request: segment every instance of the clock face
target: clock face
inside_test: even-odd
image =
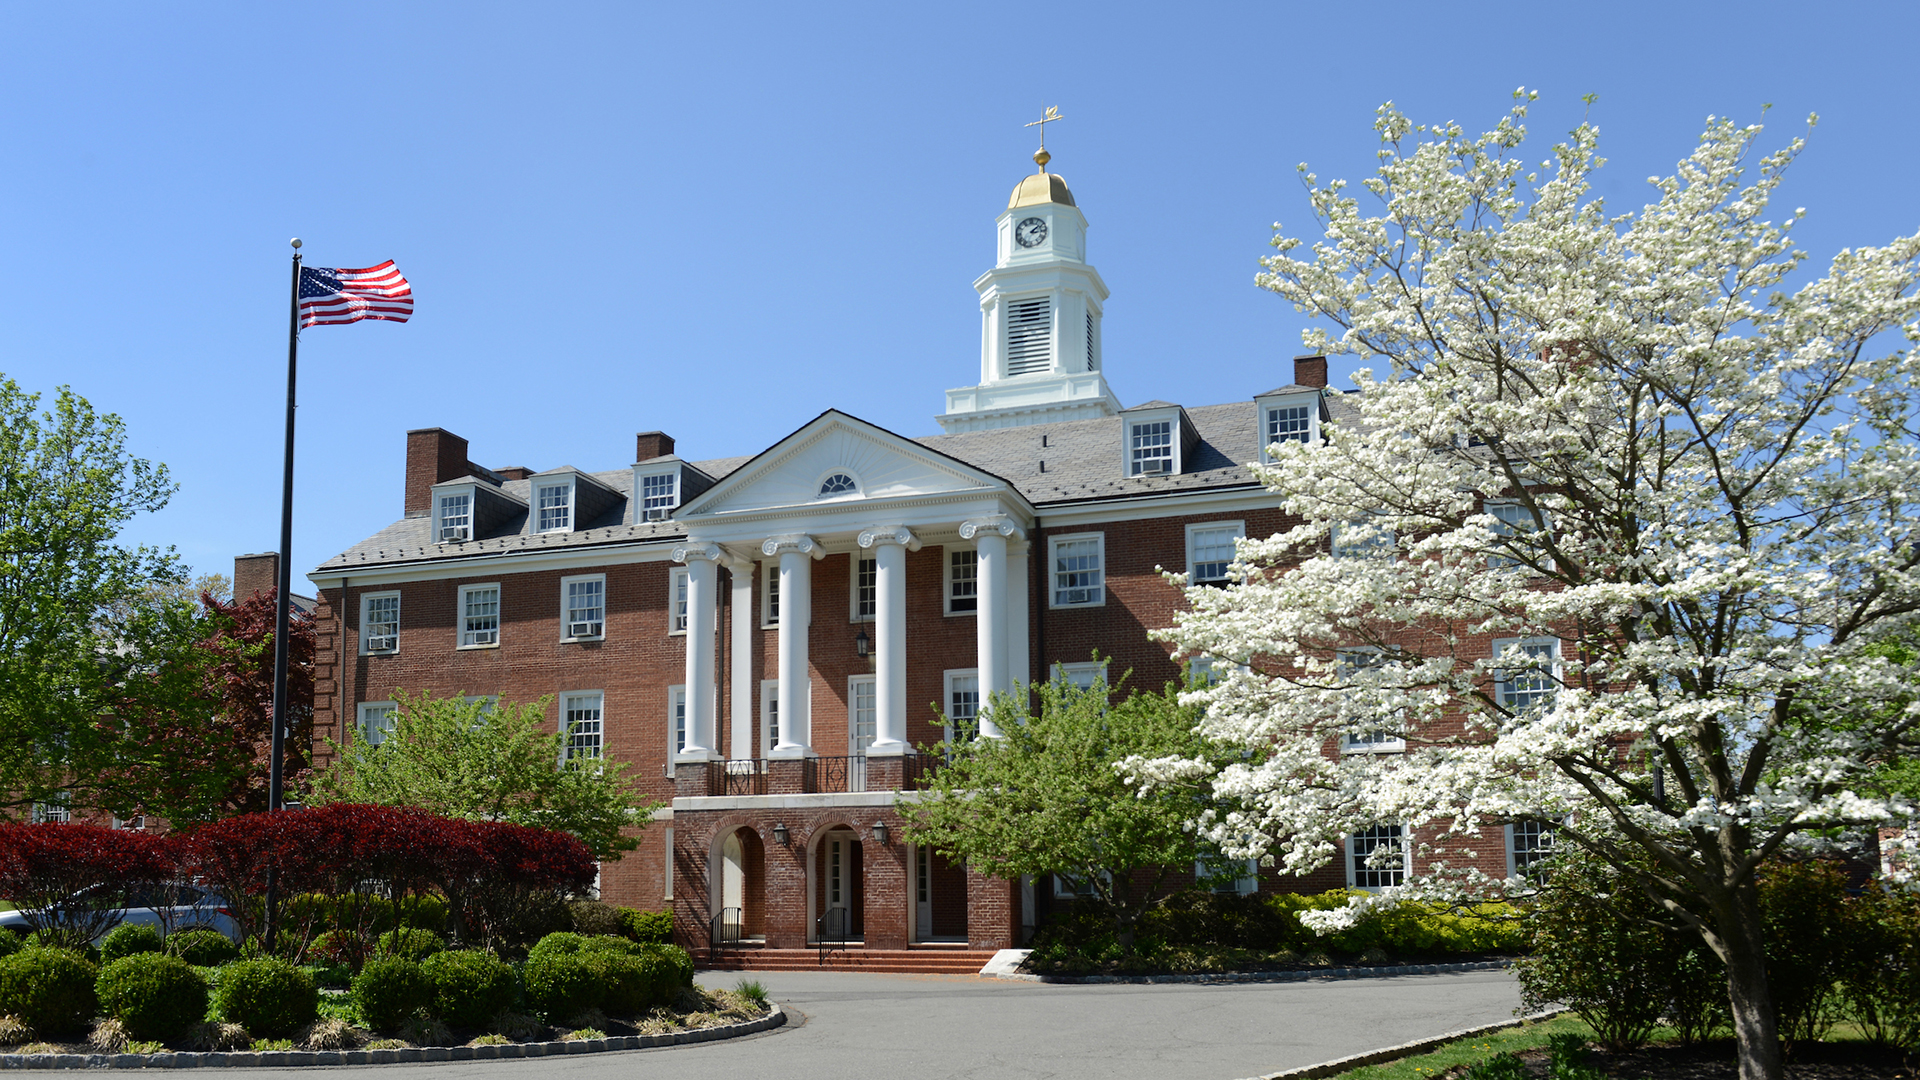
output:
[[[1038,217],[1030,217],[1019,222],[1015,229],[1016,240],[1022,247],[1034,248],[1046,240],[1048,230],[1046,222]]]

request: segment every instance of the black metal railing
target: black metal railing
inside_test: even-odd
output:
[[[709,929],[710,954],[730,944],[736,944],[743,939],[743,913],[740,907],[723,908],[711,921]]]
[[[808,759],[807,791],[811,793],[846,793],[863,792],[867,790],[867,759],[864,754],[840,757],[819,757]]]
[[[732,796],[765,795],[767,791],[766,761],[746,758],[709,763],[709,794],[716,796]]]
[[[844,952],[850,939],[851,913],[848,908],[838,907],[829,909],[816,919],[816,943],[818,950],[818,963],[823,966],[827,957],[836,950]]]

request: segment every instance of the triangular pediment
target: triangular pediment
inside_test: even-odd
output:
[[[831,409],[740,467],[687,505],[675,516],[684,519],[784,509],[823,509],[875,500],[1012,490],[1005,480],[879,427]],[[838,474],[852,479],[854,490],[821,495],[822,484]]]

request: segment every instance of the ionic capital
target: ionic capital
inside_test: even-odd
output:
[[[788,552],[792,552],[809,555],[816,560],[824,558],[826,552],[811,536],[804,534],[785,534],[768,538],[762,545],[761,550],[765,556],[772,557]]]
[[[675,562],[686,563],[697,560],[719,563],[725,555],[717,544],[710,543],[677,545],[672,551],[672,558]]]
[[[1004,514],[989,514],[963,520],[959,528],[959,536],[965,540],[973,540],[981,531],[993,531],[1003,536],[1025,538],[1025,534],[1009,516]]]
[[[911,551],[918,551],[922,545],[919,540],[907,527],[894,525],[870,527],[857,535],[857,544],[863,549],[870,549],[879,544],[894,544],[904,546]]]

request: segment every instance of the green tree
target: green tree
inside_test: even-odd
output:
[[[172,551],[116,543],[117,534],[136,514],[161,510],[176,490],[165,467],[127,454],[125,425],[116,415],[96,413],[85,399],[62,386],[49,410],[39,410],[40,397],[0,374],[0,808],[16,813],[64,788],[91,769],[101,751],[97,720],[108,709],[127,674],[150,666],[151,636],[160,627],[143,595],[185,580]]]
[[[1164,789],[1144,796],[1128,785],[1116,764],[1129,757],[1206,756],[1212,752],[1196,733],[1199,709],[1179,704],[1179,688],[1170,684],[1160,695],[1134,691],[1115,704],[1104,681],[1084,690],[1057,681],[1032,687],[1039,708],[1026,715],[1027,689],[994,696],[990,706],[1004,735],[977,739],[967,721],[951,721],[959,738],[919,801],[900,804],[910,836],[997,878],[1060,873],[1084,889],[1111,917],[1122,949],[1131,954],[1135,927],[1143,913],[1174,891],[1168,885],[1209,855],[1188,824],[1204,808],[1193,791]]]
[[[626,776],[630,765],[605,759],[566,756],[566,733],[540,730],[551,698],[523,704],[397,693],[393,726],[377,744],[359,736],[344,746],[327,737],[334,761],[313,779],[310,803],[346,802],[412,807],[450,817],[502,821],[559,830],[577,837],[602,861],[613,861],[639,844],[622,830],[645,823],[659,803],[645,798]]]

